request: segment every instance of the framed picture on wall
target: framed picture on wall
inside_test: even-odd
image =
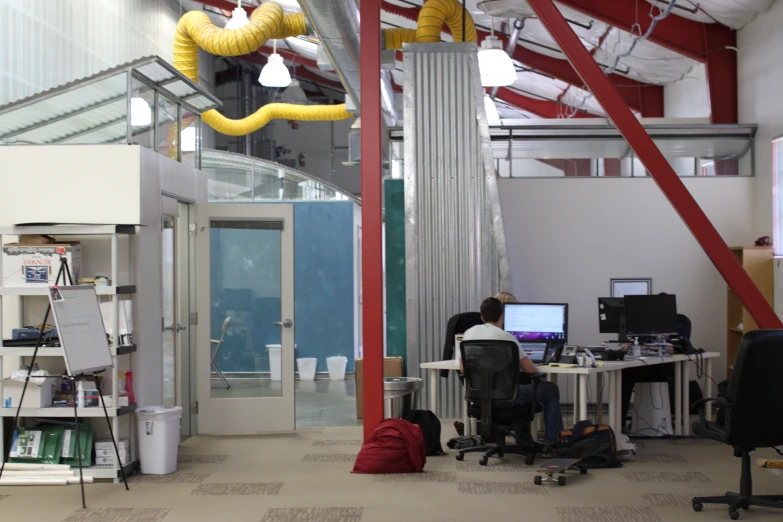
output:
[[[632,279],[611,279],[610,282],[611,297],[623,297],[627,295],[650,295],[652,292],[652,278],[634,278]]]

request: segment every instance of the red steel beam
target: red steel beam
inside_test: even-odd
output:
[[[573,31],[552,0],[529,0],[530,5],[546,28],[563,50],[574,67],[589,87],[680,216],[724,279],[762,329],[783,329],[783,324],[758,288],[750,278],[698,204],[649,136]]]
[[[654,85],[645,84],[618,74],[611,74],[610,78],[613,83],[622,89],[621,93],[624,100],[644,117],[663,117],[663,87]],[[550,57],[530,50],[518,44],[512,55],[512,59],[522,64],[575,87],[584,88],[584,83],[568,61]],[[389,13],[398,15],[410,20],[416,21],[419,13],[419,8],[407,8],[383,1],[383,10]],[[477,30],[478,39],[479,43],[491,33],[481,30]],[[508,42],[508,35],[497,34],[498,38],[504,42],[504,47]]]
[[[683,55],[706,64],[707,77],[710,99],[712,123],[738,123],[737,40],[737,31],[718,23],[707,24],[690,20],[673,13],[657,23],[648,40]],[[632,32],[633,27],[637,22],[637,0],[613,0],[609,2],[602,0],[557,0],[560,4],[570,7],[589,16],[628,32]],[[645,8],[640,13],[638,21],[642,34],[646,33],[652,20]]]
[[[360,108],[362,121],[361,130],[361,147],[362,245],[363,345],[363,392],[364,436],[367,440],[375,428],[383,419],[383,361],[384,339],[383,299],[384,293],[382,255],[382,166],[381,133],[382,116],[381,109],[381,0],[361,0],[360,5],[361,24],[360,35],[362,46],[360,59],[361,75],[360,87],[361,91]]]
[[[500,88],[497,93],[496,97],[500,100],[513,106],[524,110],[534,114],[542,118],[555,118],[564,117],[574,110],[565,105],[553,101],[533,98],[529,97],[507,88]],[[600,117],[580,110],[576,113],[575,118],[595,118]]]

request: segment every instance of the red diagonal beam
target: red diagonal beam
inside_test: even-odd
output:
[[[672,14],[657,23],[648,40],[678,53],[706,64],[711,110],[711,123],[738,123],[737,51],[737,33],[733,29],[717,23],[705,24]],[[560,4],[570,7],[598,20],[629,32],[637,22],[637,0],[613,0],[609,2],[602,0],[557,0]],[[646,33],[652,22],[647,9],[639,11],[639,23],[642,35]]]
[[[680,216],[724,279],[762,329],[783,329],[783,323],[723,240],[718,232],[657,147],[573,31],[552,0],[528,0],[530,4],[544,25],[563,50],[571,63],[591,90]]]
[[[613,84],[621,87],[621,94],[624,100],[635,110],[639,111],[643,117],[663,117],[663,87],[645,84],[618,74],[611,74],[610,78]],[[571,85],[584,89],[584,83],[568,61],[550,57],[530,50],[518,44],[513,53],[512,58],[522,64]],[[383,11],[401,16],[414,21],[418,19],[419,9],[402,7],[388,2],[383,2]],[[485,38],[491,34],[487,31],[477,30],[479,43]],[[496,35],[507,45],[508,35]]]

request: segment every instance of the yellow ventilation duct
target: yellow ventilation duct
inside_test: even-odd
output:
[[[182,16],[177,26],[174,43],[174,67],[197,84],[199,71],[198,48],[219,56],[239,56],[258,51],[267,41],[308,34],[304,13],[285,14],[280,6],[273,2],[266,2],[253,11],[246,26],[234,30],[220,28],[214,25],[205,12],[191,11]],[[219,132],[235,136],[241,136],[254,132],[275,119],[314,121],[333,121],[351,118],[352,114],[347,111],[345,105],[307,106],[275,103],[266,105],[248,117],[238,120],[228,119],[213,109],[202,113],[202,120]]]
[[[384,42],[387,49],[401,50],[403,43],[426,43],[441,42],[442,24],[447,24],[455,42],[477,42],[477,33],[473,20],[469,13],[465,10],[465,31],[463,39],[463,6],[456,0],[427,0],[423,5],[419,13],[416,30],[406,29],[388,29],[384,31]]]

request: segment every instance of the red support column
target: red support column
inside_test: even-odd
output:
[[[736,32],[718,24],[704,24],[703,28],[706,57],[706,74],[711,111],[711,124],[738,124],[738,58],[736,48]]]
[[[729,286],[735,291],[744,306],[762,329],[783,329],[783,324],[767,301],[740,264],[650,137],[614,88],[551,0],[528,0],[540,20],[560,46],[573,66],[591,90],[657,183]]]
[[[381,16],[381,0],[360,0],[361,25],[360,38],[362,43],[360,60],[361,76],[361,184],[362,206],[362,250],[361,254],[362,270],[363,321],[363,392],[364,438],[368,438],[374,429],[383,419],[383,298],[382,235],[382,185],[381,116]]]

